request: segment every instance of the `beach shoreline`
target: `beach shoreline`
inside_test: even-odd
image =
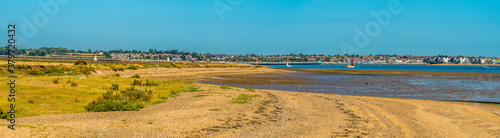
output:
[[[52,114],[18,118],[18,130],[13,131],[5,127],[0,127],[2,137],[27,137],[31,136],[42,137],[84,136],[97,137],[111,137],[115,136],[128,137],[272,137],[433,137],[500,137],[500,106],[495,104],[394,98],[313,93],[231,87],[211,84],[194,83],[201,91],[194,92],[184,92],[161,103],[149,106],[138,111],[92,112],[61,114]],[[307,84],[308,82],[279,78],[280,75],[298,72],[293,70],[262,67],[258,68],[242,68],[231,67],[227,68],[151,68],[120,71],[98,70],[96,76],[109,76],[115,74],[127,78],[138,73],[142,78],[183,80],[196,81],[207,79],[224,80],[228,77],[243,75],[263,75],[264,79],[242,77],[226,81],[239,82],[250,81],[257,84],[270,83]],[[248,103],[240,104],[230,102],[243,95],[256,95]],[[10,122],[3,120],[0,125],[6,126]]]
[[[184,93],[163,103],[152,105],[138,111],[95,112],[48,115],[18,118],[20,127],[15,131],[10,130],[6,127],[0,127],[1,135],[22,137],[31,136],[85,136],[108,137],[118,136],[127,137],[141,137],[148,136],[163,137],[167,136],[174,137],[289,137],[293,136],[306,137],[428,137],[432,136],[445,137],[495,137],[500,136],[500,109],[498,105],[462,102],[424,100],[362,96],[355,96],[296,92],[256,89],[252,92],[238,87],[223,88],[218,85],[196,83],[204,91]],[[230,100],[242,94],[259,95],[245,104],[230,103]],[[2,121],[0,125],[7,125],[8,121]]]

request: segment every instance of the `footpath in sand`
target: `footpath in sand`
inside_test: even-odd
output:
[[[0,127],[0,137],[27,137],[31,136],[40,137],[164,137],[168,136],[177,137],[354,137],[358,136],[363,137],[500,137],[500,106],[491,104],[404,99],[360,96],[348,96],[328,94],[308,93],[267,90],[249,90],[234,87],[226,88],[209,84],[196,84],[204,91],[182,93],[178,96],[169,98],[166,102],[149,106],[139,111],[97,112],[47,115],[17,118],[17,130],[13,131],[7,128],[8,122],[3,120],[1,124],[6,127]],[[241,94],[260,95],[245,104],[229,103],[232,99],[237,97]],[[267,70],[265,67],[257,70]],[[190,71],[188,69],[179,72]],[[207,71],[211,73],[219,73]]]

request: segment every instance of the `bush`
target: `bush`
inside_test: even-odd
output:
[[[5,112],[4,110],[0,108],[0,118],[3,119],[8,119],[8,115],[6,110]]]
[[[55,84],[59,84],[59,81],[62,79],[60,78],[54,78],[52,82]]]
[[[132,85],[135,86],[141,86],[142,84],[142,80],[138,80],[137,79],[133,80],[133,81]]]
[[[134,65],[131,65],[126,68],[128,69],[136,70],[140,67]]]
[[[130,77],[131,78],[140,78],[140,75],[136,74]]]
[[[47,69],[43,72],[46,74],[54,76],[61,75],[65,74],[64,73],[64,71],[62,69],[54,67],[52,67]]]
[[[112,84],[111,90],[119,91],[117,90],[119,90],[119,85],[117,84]]]
[[[151,100],[152,99],[153,91],[148,89],[142,90],[137,89],[133,87],[128,88],[128,89],[120,91],[120,92],[112,90],[107,92],[103,94],[103,97],[99,98],[98,99],[91,102],[87,105],[83,107],[88,111],[96,112],[113,111],[137,111],[140,109],[144,107],[145,103]]]
[[[120,74],[116,73],[114,74],[113,75],[113,76],[118,77],[120,77]]]
[[[255,90],[251,88],[246,87],[243,89],[247,89],[246,90],[251,92],[255,92]]]
[[[37,70],[31,70],[27,71],[27,74],[32,75],[45,75],[45,73],[41,71]]]
[[[87,65],[87,62],[83,61],[77,61],[73,64],[76,65]]]
[[[71,86],[74,87],[75,87],[79,84],[75,82],[71,82]]]
[[[227,86],[220,86],[221,89],[231,89],[231,87]]]
[[[146,83],[144,84],[143,85],[142,80],[135,79],[135,81],[134,79],[131,85],[136,86],[156,86],[160,84],[161,83],[156,82],[158,81],[150,80],[146,79]]]
[[[151,80],[151,81],[147,79],[146,78],[146,82],[145,86],[155,86],[159,85],[159,83],[155,81]]]

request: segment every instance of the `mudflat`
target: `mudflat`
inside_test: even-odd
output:
[[[405,99],[362,96],[349,96],[328,94],[309,93],[239,88],[208,84],[194,83],[203,91],[193,92],[185,92],[162,103],[148,106],[138,111],[92,112],[23,117],[16,120],[17,130],[13,131],[7,128],[8,122],[4,120],[0,124],[5,127],[0,127],[1,137],[109,137],[257,137],[405,137],[500,137],[500,106],[495,104]],[[179,79],[196,81],[203,79],[219,79],[219,75],[236,75],[249,74],[262,75],[289,72],[289,70],[263,68],[153,68],[119,72],[121,77],[126,77],[138,74],[145,78],[158,78]],[[236,102],[242,95],[253,96],[244,102]],[[302,82],[287,81],[276,79],[269,82],[298,83]],[[116,72],[106,71],[98,71],[98,75],[107,75]]]

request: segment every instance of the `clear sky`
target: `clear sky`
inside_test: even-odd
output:
[[[291,53],[318,54],[336,54],[353,53],[353,51],[342,50],[340,44],[344,42],[357,48],[359,54],[383,54],[436,55],[500,56],[500,0],[395,0],[304,0],[137,0],[25,0],[21,1],[4,0],[0,1],[0,32],[4,32],[0,45],[7,45],[7,24],[16,22],[18,39],[22,48],[61,47],[84,50],[139,49],[174,49],[205,53],[224,54],[284,54]],[[354,41],[358,35],[354,28],[365,31],[365,25],[379,23],[378,33],[367,37],[371,40],[364,46],[355,46]],[[383,27],[370,12],[389,11],[388,5],[393,5],[399,1],[400,13],[390,13],[391,20]],[[369,31],[378,31],[373,26]],[[57,6],[49,4],[56,1]]]

